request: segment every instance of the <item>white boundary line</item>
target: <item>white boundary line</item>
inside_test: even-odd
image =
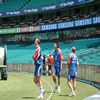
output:
[[[42,79],[44,82],[48,84],[51,89],[51,92],[48,98],[46,99],[49,100],[50,99],[53,93],[53,89],[49,82],[45,81],[47,80]],[[16,74],[25,76],[32,77],[34,76],[28,75],[26,75],[18,73],[13,73]]]
[[[48,84],[51,89],[51,92],[48,98],[46,99],[49,100],[50,99],[53,93],[53,89],[49,82],[45,81],[47,80],[41,79]]]

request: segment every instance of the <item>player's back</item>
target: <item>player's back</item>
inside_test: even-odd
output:
[[[72,70],[76,70],[77,65],[77,61],[78,59],[75,53],[71,53],[70,56],[70,61],[69,65],[70,63],[69,69]]]

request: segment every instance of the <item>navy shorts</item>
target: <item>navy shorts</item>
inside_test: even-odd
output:
[[[73,79],[72,80],[77,77],[75,76],[68,75],[67,78],[69,80]]]
[[[58,75],[60,75],[61,74],[60,67],[54,66],[53,69],[53,74]]]
[[[43,66],[38,64],[36,65],[35,66],[35,70],[34,75],[37,76],[41,76],[42,67]]]

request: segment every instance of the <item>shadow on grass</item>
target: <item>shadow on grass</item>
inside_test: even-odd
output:
[[[21,97],[24,99],[36,99],[36,97]],[[49,91],[45,91],[45,93],[52,93]]]
[[[21,97],[24,99],[36,99],[36,97]]]
[[[61,95],[61,94],[58,96],[70,96],[68,95]]]
[[[51,91],[45,91],[45,93],[51,93]]]
[[[0,79],[0,81],[6,81],[8,80],[4,80]]]

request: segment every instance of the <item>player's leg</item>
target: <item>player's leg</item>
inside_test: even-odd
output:
[[[33,80],[36,85],[37,85],[37,80],[35,75]]]
[[[56,76],[55,78],[56,70],[54,66],[53,69],[53,74],[52,75],[54,83],[56,84]]]
[[[73,91],[73,88],[71,83],[71,79],[67,79],[67,83],[71,91]]]
[[[34,80],[34,83],[38,86],[39,85],[37,81],[37,72],[38,74],[37,70],[38,72],[38,67],[39,66],[35,65],[34,77],[33,82]]]
[[[58,82],[58,93],[60,93],[60,86],[61,82],[60,77],[61,72],[60,71],[60,67],[57,68]]]
[[[40,85],[39,81],[39,77],[38,72],[39,66],[37,64],[35,67],[34,78],[34,82],[38,87],[40,90],[40,86],[39,83]],[[39,96],[36,98],[43,98],[43,96]]]
[[[43,85],[42,84],[41,80],[41,76],[38,76],[37,79],[38,84],[39,82],[39,86]]]
[[[54,66],[53,69],[53,76],[52,74],[53,80],[55,84],[54,93],[57,89],[57,86],[55,74],[56,74],[56,70]]]
[[[58,85],[59,87],[61,82],[60,79],[60,75],[58,75]]]
[[[51,65],[47,65],[49,66],[49,77],[51,74]]]
[[[51,70],[49,70],[49,75],[48,73],[49,77],[51,74]]]
[[[60,75],[58,75],[58,93],[60,93],[60,85],[61,83],[60,79]]]
[[[40,65],[38,70],[38,74],[37,81],[39,85],[40,92],[40,96],[36,97],[39,98],[43,98],[44,91],[42,86],[41,77],[42,65]]]
[[[44,63],[43,65],[43,76],[45,72],[44,69]]]
[[[74,96],[74,93],[73,88],[71,83],[71,79],[75,78],[74,77],[69,75],[67,77],[67,83],[71,91],[71,94],[68,96]]]
[[[48,77],[48,65],[46,65],[46,74]]]
[[[75,95],[76,87],[76,77],[74,77],[73,80],[73,88],[74,92],[73,90],[75,96],[76,94]]]
[[[52,74],[54,75],[52,75],[54,83],[56,84],[56,80],[55,73]]]
[[[49,74],[50,67],[48,63],[48,65],[48,76],[50,73]]]
[[[43,66],[43,75],[46,75],[46,68],[44,63]]]
[[[41,76],[39,76],[37,80],[38,80],[40,91],[40,93],[44,92],[42,85]]]
[[[37,79],[38,86],[40,90],[40,95],[36,98],[43,98],[42,85],[40,78],[42,76],[38,76]]]

